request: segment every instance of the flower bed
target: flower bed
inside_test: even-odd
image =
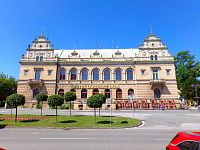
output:
[[[19,116],[21,117],[17,117],[17,121],[34,121],[38,120],[39,121],[40,120],[44,120],[49,118],[46,116],[41,116],[29,117],[25,117]],[[0,117],[0,121],[11,120],[15,120],[15,117]]]

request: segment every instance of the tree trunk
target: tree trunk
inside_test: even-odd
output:
[[[96,123],[96,108],[94,108],[94,112],[95,120],[95,125]]]
[[[11,118],[13,118],[12,113],[12,107],[11,110]]]
[[[15,123],[17,120],[17,105],[16,107],[16,112],[15,119]]]
[[[41,101],[41,117],[42,115],[42,111],[43,101]]]
[[[70,117],[71,115],[71,100],[70,102]]]
[[[57,105],[56,108],[56,122],[58,122],[57,117]]]

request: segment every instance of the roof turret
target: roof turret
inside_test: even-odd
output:
[[[34,50],[38,50],[36,51],[41,50],[53,50],[53,46],[49,40],[47,39],[49,38],[47,38],[42,34],[38,36],[39,37],[34,39],[36,40],[32,41],[32,44],[28,46],[28,49],[29,51]]]

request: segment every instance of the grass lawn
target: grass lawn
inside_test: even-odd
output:
[[[9,127],[44,127],[63,128],[115,128],[130,127],[139,126],[141,123],[141,121],[137,119],[126,118],[122,117],[117,117],[113,116],[112,119],[112,127],[110,124],[110,116],[97,116],[96,120],[96,124],[95,125],[94,116],[58,116],[57,118],[58,122],[56,122],[56,116],[46,116],[47,118],[40,120],[35,119],[31,120],[26,120],[28,118],[32,118],[39,117],[41,116],[31,115],[18,115],[18,119],[19,117],[21,119],[16,122],[14,121],[14,117],[13,115],[13,120],[0,120],[0,128]],[[0,115],[0,118],[12,117],[10,115]],[[22,119],[25,118],[27,118],[26,119]]]

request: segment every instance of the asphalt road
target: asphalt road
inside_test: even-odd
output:
[[[144,126],[137,128],[115,129],[70,129],[66,130],[58,129],[28,129],[10,128],[0,129],[0,146],[7,148],[9,150],[65,150],[106,150],[104,149],[114,150],[164,150],[166,146],[175,135],[179,131],[196,130],[200,130],[200,112],[196,111],[185,110],[149,111],[150,110],[142,111],[138,111],[138,110],[133,113],[133,111],[113,111],[112,115],[118,116],[131,117],[137,118],[145,121]],[[34,109],[19,109],[19,113],[34,114],[40,114],[40,110]],[[93,115],[93,111],[72,111],[72,115]],[[48,110],[44,110],[44,115],[50,115],[55,114],[55,110],[50,110],[46,109]],[[65,115],[69,114],[69,110],[60,110],[58,113],[61,115]],[[11,112],[9,110],[0,109],[0,113],[4,113],[7,114]],[[101,114],[104,115],[110,115],[110,111],[102,111]]]
[[[0,145],[10,150],[95,150],[140,150],[164,150],[166,146],[175,134],[177,132],[174,130],[163,130],[158,129],[154,130],[150,129],[79,129],[68,130],[56,129],[19,129],[7,128],[0,131]]]

